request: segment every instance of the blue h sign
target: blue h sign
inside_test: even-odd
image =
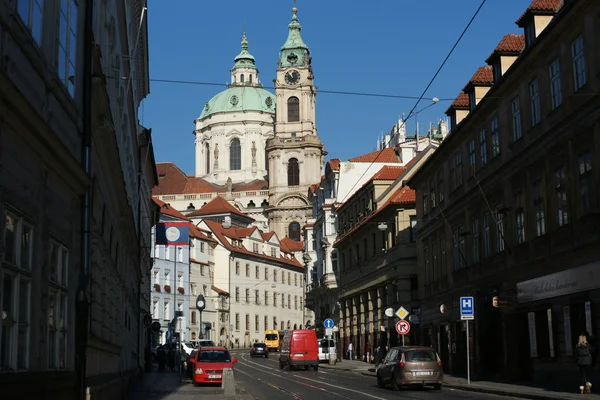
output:
[[[461,319],[464,320],[469,320],[474,319],[474,298],[472,297],[461,297],[460,300],[460,309]]]

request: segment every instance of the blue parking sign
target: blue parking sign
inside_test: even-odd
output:
[[[460,310],[461,320],[473,320],[474,318],[474,297],[461,297],[460,300]]]

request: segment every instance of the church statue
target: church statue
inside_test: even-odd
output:
[[[216,169],[218,166],[218,159],[219,155],[218,144],[219,143],[215,144],[214,155],[214,168]]]
[[[251,153],[252,151],[252,166],[256,167],[256,151],[257,153],[256,144],[254,140],[252,143]]]
[[[226,189],[227,193],[231,193],[232,191],[232,181],[231,177],[228,177],[226,184]]]

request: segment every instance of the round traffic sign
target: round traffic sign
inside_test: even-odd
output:
[[[334,323],[333,319],[329,318],[326,318],[324,322],[324,327],[328,329],[330,329],[334,327]]]
[[[404,320],[401,320],[396,323],[396,329],[397,333],[401,335],[405,335],[409,333],[410,331],[410,324],[408,321]]]

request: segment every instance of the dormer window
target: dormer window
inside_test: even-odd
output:
[[[525,27],[525,34],[526,46],[529,47],[533,44],[536,38],[535,29],[535,25],[533,17]]]
[[[469,106],[471,111],[475,110],[476,104],[475,90],[471,90],[468,95],[469,97]]]

